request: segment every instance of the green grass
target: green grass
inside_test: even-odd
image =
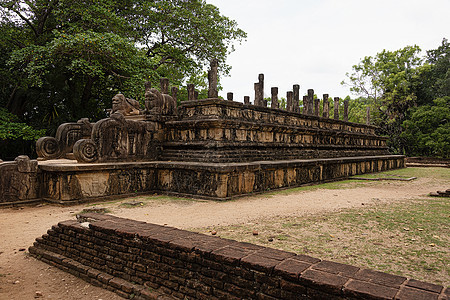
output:
[[[355,209],[348,209],[338,212],[306,217],[274,218],[266,220],[262,220],[257,223],[237,225],[215,228],[221,237],[228,238],[310,255],[317,257],[400,275],[445,285],[450,285],[450,202],[449,198],[419,199],[407,203],[387,204]],[[257,237],[252,234],[253,230],[259,231]]]
[[[394,174],[400,178],[423,177],[430,177],[439,180],[450,180],[450,168],[419,168],[406,168],[387,171],[383,172],[364,174],[355,176],[355,177],[374,178],[392,178]],[[363,187],[369,183],[364,180],[342,180],[340,181],[335,181],[319,184],[302,186],[294,188],[272,191],[264,194],[268,196],[289,194],[301,191],[311,191],[321,189],[343,189]],[[376,182],[371,182],[371,184],[383,184]]]
[[[411,177],[426,177],[433,178],[439,180],[450,180],[450,168],[428,168],[408,167],[410,168],[406,168],[394,170],[378,173],[380,174],[399,175]]]
[[[263,194],[269,196],[278,195],[289,194],[301,191],[311,191],[321,189],[332,189],[355,188],[360,187],[364,185],[365,181],[361,180],[342,180],[340,181],[334,181],[320,184],[300,186],[299,187],[273,191]]]
[[[213,227],[222,237],[310,255],[321,258],[395,274],[448,286],[450,285],[450,198],[424,197],[423,198],[371,205],[316,215],[292,217],[273,217],[269,219],[261,219],[256,222],[229,226]],[[406,168],[375,174],[375,176],[397,175],[407,177],[416,177],[431,182],[441,182],[444,188],[450,188],[450,168]],[[274,192],[269,195],[289,193],[319,189],[346,189],[361,186],[380,186],[391,183],[379,181],[374,182],[346,180]],[[210,228],[198,228],[193,230],[207,233]],[[399,185],[414,184],[411,182],[398,182]],[[258,231],[258,235],[253,235],[252,231]]]

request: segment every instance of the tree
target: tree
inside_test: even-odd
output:
[[[0,104],[25,122],[36,128],[49,128],[54,131],[60,123],[86,117],[95,120],[104,117],[113,95],[120,92],[142,101],[144,96],[143,83],[150,80],[156,87],[161,77],[168,77],[173,85],[180,85],[187,79],[202,71],[212,58],[219,58],[221,75],[227,73],[230,67],[224,64],[227,56],[233,49],[233,43],[242,41],[247,35],[238,28],[236,22],[220,14],[218,9],[202,0],[84,0],[80,1],[58,0],[36,0],[24,1],[0,0]]]
[[[361,124],[365,124],[367,120],[367,108],[370,104],[370,103],[368,99],[363,97],[359,97],[355,99],[351,99],[348,95],[345,99],[349,99],[348,117],[350,122],[358,123]]]
[[[8,112],[5,108],[0,108],[0,159],[9,159],[14,157],[14,155],[10,156],[13,151],[19,149],[26,151],[31,146],[30,142],[36,141],[39,137],[44,136],[45,130],[37,130],[24,123],[20,122],[18,119],[18,117]],[[16,141],[12,144],[11,141]]]
[[[426,105],[414,108],[410,119],[403,122],[402,126],[404,130],[400,136],[405,139],[406,150],[409,155],[422,156],[434,156],[446,158],[450,158],[450,96],[438,98],[433,101],[433,105]]]
[[[444,38],[441,45],[436,49],[427,51],[426,61],[430,66],[429,74],[427,84],[423,86],[428,89],[429,99],[433,99],[448,96],[450,96],[450,45],[447,39]]]
[[[348,82],[343,81],[342,84],[346,84],[351,87],[351,91],[368,99],[371,104],[372,118],[374,123],[382,128],[383,133],[390,136],[390,144],[392,151],[402,153],[404,150],[404,146],[400,138],[401,128],[401,124],[405,120],[408,109],[416,103],[417,95],[414,93],[413,84],[421,74],[423,66],[423,59],[419,57],[420,49],[418,46],[408,46],[402,49],[394,51],[383,50],[374,57],[368,56],[363,59],[359,64],[353,66],[353,74],[347,74]]]
[[[221,71],[226,72],[229,68],[223,64],[235,41],[241,41],[246,35],[235,22],[220,14],[217,8],[201,0],[187,1],[179,0],[139,1],[129,0],[123,1],[105,0],[99,1],[36,0],[32,1],[1,1],[3,18],[2,27],[2,49],[6,52],[4,57],[15,84],[9,91],[7,108],[18,115],[29,112],[39,104],[38,110],[34,112],[42,117],[51,115],[55,103],[58,114],[64,111],[69,114],[63,118],[76,118],[87,116],[94,118],[101,116],[112,95],[117,92],[127,92],[135,97],[143,97],[143,81],[148,80],[157,83],[160,77],[167,76],[176,84],[180,84],[186,78],[201,70],[212,58],[218,58],[222,63]],[[32,94],[34,99],[29,99]]]

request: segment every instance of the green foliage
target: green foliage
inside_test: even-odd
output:
[[[0,108],[0,141],[22,139],[22,140],[35,141],[40,137],[44,135],[45,130],[37,130],[31,127],[24,123],[19,123],[17,116],[14,115],[8,112],[3,108]]]
[[[371,110],[371,121],[382,129],[382,133],[390,137],[388,144],[393,152],[411,155],[432,155],[443,156],[447,150],[446,146],[449,138],[448,125],[431,122],[428,126],[435,126],[434,129],[414,130],[406,128],[418,128],[416,123],[421,119],[425,119],[425,110],[427,116],[435,120],[444,120],[433,107],[436,107],[436,98],[450,96],[450,62],[449,58],[450,50],[448,42],[445,38],[438,49],[427,51],[427,57],[420,57],[420,48],[416,46],[410,46],[394,51],[388,51],[384,50],[373,57],[369,56],[364,58],[359,64],[353,66],[353,73],[347,74],[348,82],[341,82],[350,86],[352,92],[364,96],[359,101],[350,101],[350,113],[349,120],[354,121],[360,121],[365,112],[365,108],[369,106]],[[405,134],[402,130],[409,130]],[[353,116],[354,110],[358,112]]]
[[[366,123],[367,115],[367,108],[369,105],[369,100],[366,98],[360,97],[355,99],[351,99],[348,95],[346,99],[348,98],[349,102],[349,108],[348,117],[350,122],[358,123],[360,124],[364,124]]]
[[[439,97],[450,96],[450,46],[447,39],[444,38],[441,46],[434,50],[427,51],[427,62],[432,66],[429,80],[431,83],[428,87],[431,91],[431,99]]]
[[[44,123],[53,133],[58,125],[67,121],[74,121],[82,117],[88,117],[94,121],[105,116],[113,95],[119,92],[143,102],[145,81],[151,81],[153,86],[159,86],[160,77],[168,77],[173,85],[180,85],[190,78],[199,76],[212,58],[219,59],[219,74],[226,74],[230,69],[225,63],[226,57],[233,49],[233,43],[242,41],[247,35],[238,28],[236,22],[220,14],[218,9],[202,0],[147,0],[143,1],[127,0],[88,0],[84,1],[50,0],[14,1],[0,0],[0,105],[34,128],[41,128]]]
[[[287,101],[286,103],[286,98],[284,97],[279,97],[278,100],[278,104],[280,109],[286,109]],[[266,101],[267,101],[267,107],[271,107],[271,97],[267,97],[263,99]]]
[[[450,158],[450,97],[444,97],[433,100],[434,105],[426,105],[414,108],[410,119],[403,122],[404,131],[402,132],[401,136],[406,142],[408,155],[417,155],[434,156],[446,158]]]

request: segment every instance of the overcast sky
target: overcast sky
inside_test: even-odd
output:
[[[300,84],[300,94],[304,95],[311,87],[320,98],[326,92],[332,97],[344,97],[351,94],[348,87],[343,86],[339,83],[346,78],[345,74],[365,56],[373,56],[384,49],[389,50],[396,50],[409,45],[418,45],[423,51],[437,48],[441,44],[443,37],[450,39],[450,0],[278,0],[206,0],[206,2],[217,6],[222,14],[236,21],[239,27],[248,33],[247,40],[240,45],[236,45],[236,51],[229,55],[227,62],[232,66],[230,77],[222,78],[221,82],[224,89],[219,94],[226,99],[226,92],[233,92],[235,101],[243,102],[243,97],[248,95],[253,103],[254,95],[253,83],[257,82],[258,74],[263,73],[265,77],[265,97],[270,96],[270,87],[279,87],[279,97],[286,97],[286,92],[292,89],[293,84]]]

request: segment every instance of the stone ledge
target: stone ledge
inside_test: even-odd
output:
[[[252,110],[266,113],[271,114],[278,114],[297,117],[308,120],[315,120],[326,121],[330,123],[340,124],[345,125],[352,125],[364,128],[376,129],[378,127],[371,125],[348,122],[342,120],[338,120],[331,118],[326,118],[303,114],[294,112],[290,112],[283,109],[273,109],[269,107],[265,107],[252,105],[247,105],[239,102],[233,101],[226,101],[222,99],[216,98],[208,98],[210,99],[193,100],[187,101],[183,101],[179,107],[179,109],[184,108],[200,107],[202,106],[215,105],[223,107],[232,107],[247,110]]]
[[[39,162],[39,168],[45,171],[62,172],[105,170],[119,170],[137,168],[168,168],[191,169],[195,170],[199,169],[212,170],[219,172],[227,172],[233,170],[266,167],[295,166],[320,164],[321,163],[339,163],[346,162],[348,163],[362,161],[374,161],[382,159],[401,159],[406,156],[401,155],[382,155],[378,156],[368,156],[346,157],[332,158],[310,159],[283,160],[267,161],[242,162],[236,163],[218,163],[165,161],[135,162],[122,162],[100,163],[79,163],[75,161],[67,160],[58,163],[55,161],[43,161]]]

